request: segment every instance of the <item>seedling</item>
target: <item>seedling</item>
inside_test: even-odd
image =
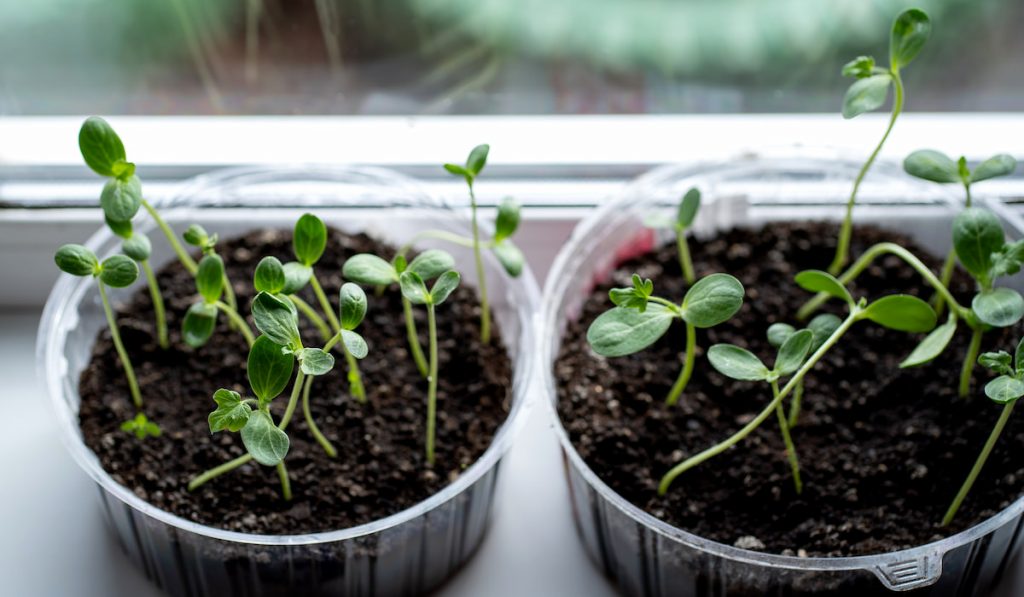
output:
[[[710,328],[729,320],[742,306],[744,291],[742,284],[729,274],[716,273],[703,278],[690,287],[680,305],[653,295],[653,284],[651,280],[643,280],[635,273],[632,277],[633,288],[614,288],[608,294],[616,307],[604,313],[594,320],[587,332],[588,343],[597,354],[608,357],[618,357],[635,353],[648,347],[662,337],[677,318],[686,325],[686,342],[683,368],[665,400],[667,405],[672,406],[676,403],[690,380],[696,357],[696,329]]]
[[[891,29],[889,52],[889,68],[877,67],[873,57],[861,56],[846,64],[842,70],[842,76],[857,78],[845,94],[842,111],[843,117],[849,119],[881,107],[889,96],[889,88],[893,89],[894,100],[888,125],[881,139],[860,170],[855,180],[847,203],[845,217],[841,226],[835,256],[827,271],[836,276],[848,262],[849,245],[852,232],[852,214],[861,183],[875,161],[904,107],[905,93],[900,70],[916,58],[930,35],[931,23],[926,13],[918,9],[909,9],[897,16]]]
[[[1018,344],[1013,357],[1004,351],[984,353],[979,358],[978,363],[1000,375],[985,385],[985,394],[996,403],[1003,405],[1002,411],[969,474],[946,513],[942,521],[942,527],[950,524],[976,480],[1008,420],[1016,403],[1024,394],[1024,338]]]
[[[460,275],[455,271],[450,270],[441,274],[429,291],[423,279],[416,272],[407,270],[400,274],[400,286],[403,296],[414,304],[426,306],[428,323],[429,363],[427,405],[427,432],[425,452],[427,466],[432,467],[435,460],[436,410],[438,371],[437,331],[435,309],[447,299],[460,283]]]
[[[203,256],[212,255],[216,255],[216,245],[220,237],[215,233],[211,235],[201,226],[197,224],[193,224],[188,227],[183,235],[184,240],[190,245],[199,248]],[[227,276],[226,271],[222,271],[223,283],[223,292],[225,297],[225,301],[231,308],[237,312],[237,300],[231,282]],[[197,275],[197,271],[193,271],[193,275]]]
[[[55,262],[59,269],[66,273],[81,277],[90,276],[95,279],[113,343],[125,373],[133,403],[138,410],[142,410],[143,402],[134,370],[121,338],[115,317],[106,292],[106,287],[123,288],[129,286],[137,280],[139,273],[138,267],[132,259],[124,255],[113,255],[100,262],[94,253],[83,245],[68,244],[61,247],[55,255]]]
[[[716,456],[744,439],[757,428],[774,412],[778,413],[778,409],[785,397],[789,395],[818,362],[842,337],[856,323],[865,319],[891,329],[909,332],[929,332],[936,326],[936,315],[930,305],[921,299],[908,295],[888,295],[869,303],[866,298],[854,299],[842,282],[826,272],[814,270],[800,272],[795,278],[796,283],[807,291],[825,293],[846,302],[848,314],[821,345],[811,354],[773,397],[772,401],[753,419],[727,439],[679,463],[668,472],[659,483],[659,495],[665,495],[674,479],[686,471]]]
[[[691,285],[695,282],[696,278],[686,236],[695,219],[701,203],[701,195],[699,190],[694,187],[687,191],[681,199],[674,219],[662,218],[652,218],[646,223],[651,228],[671,228],[675,231],[679,262],[685,281]]]
[[[334,334],[340,334],[343,328],[317,277],[314,267],[325,251],[327,240],[327,228],[323,221],[314,215],[307,213],[300,217],[295,226],[293,237],[293,249],[299,265],[292,275],[298,277],[304,277],[308,271],[308,281]],[[361,402],[366,402],[366,394],[356,359],[349,352],[344,341],[339,344],[346,360],[351,394]]]
[[[269,256],[263,258],[258,264],[254,274],[254,286],[257,291],[269,292],[286,298],[316,327],[324,340],[329,340],[334,334],[328,325],[315,309],[299,297],[297,293],[308,285],[312,273],[311,269],[297,262],[282,263],[275,257]]]
[[[183,319],[182,328],[182,336],[187,345],[197,348],[206,344],[215,329],[219,312],[224,312],[246,339],[247,344],[251,347],[255,340],[246,322],[232,307],[220,300],[223,292],[225,278],[223,260],[215,253],[210,253],[201,258],[195,278],[196,286],[200,300],[191,305]]]
[[[358,254],[348,259],[343,266],[343,276],[360,284],[380,287],[400,282],[400,275],[406,271],[416,273],[423,281],[429,281],[454,268],[454,258],[444,250],[432,249],[423,252],[407,264],[404,255],[398,255],[390,262],[371,254]],[[426,378],[429,374],[428,364],[421,348],[410,301],[403,294],[402,299],[408,342],[412,356],[421,374]]]
[[[815,352],[841,323],[841,319],[833,314],[820,314],[812,319],[805,330],[811,332],[812,338],[809,353]],[[767,336],[769,343],[776,348],[780,348],[798,331],[792,326],[785,323],[776,323],[768,327]],[[804,388],[802,379],[794,389],[788,417],[788,424],[791,428],[796,426],[798,422]]]
[[[162,433],[161,429],[156,423],[149,421],[145,414],[140,412],[134,418],[122,423],[120,429],[126,432],[132,433],[140,440],[150,437],[159,437]]]
[[[792,374],[797,371],[805,360],[812,346],[814,335],[809,329],[792,332],[779,348],[773,368],[769,369],[758,357],[746,349],[730,344],[715,344],[708,351],[708,358],[711,364],[716,370],[730,378],[743,381],[763,381],[769,383],[774,397],[779,395],[779,379]],[[775,409],[792,472],[796,493],[802,493],[802,485],[798,457],[790,433],[790,426],[781,402],[777,402]]]
[[[972,207],[971,184],[978,182],[1011,174],[1016,168],[1016,161],[1011,155],[999,154],[988,158],[971,171],[967,164],[966,158],[962,156],[955,162],[945,154],[935,150],[917,150],[906,157],[903,163],[904,170],[912,176],[937,183],[958,183],[964,187],[966,208]],[[956,253],[952,248],[948,254],[943,266],[940,278],[941,282],[948,287],[955,265]],[[937,310],[941,313],[944,303],[936,300]]]
[[[444,164],[445,170],[454,175],[463,177],[467,184],[470,197],[472,220],[472,240],[444,231],[430,231],[417,235],[418,238],[434,237],[464,245],[468,242],[473,250],[480,295],[481,313],[481,341],[487,345],[490,340],[490,314],[485,276],[480,250],[485,245],[481,242],[478,221],[477,206],[474,189],[475,180],[485,166],[489,151],[489,145],[483,144],[475,147],[470,153],[464,166],[450,163]],[[491,249],[508,273],[515,278],[522,272],[524,260],[522,252],[509,240],[519,225],[519,205],[507,197],[499,207],[494,238],[486,243],[486,247]]]

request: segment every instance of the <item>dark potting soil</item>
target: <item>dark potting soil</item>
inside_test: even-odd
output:
[[[85,441],[114,479],[151,504],[189,520],[229,530],[262,534],[295,534],[342,529],[390,515],[418,503],[452,482],[485,451],[510,409],[511,363],[497,332],[486,347],[479,342],[479,306],[475,290],[464,283],[437,311],[439,362],[436,465],[426,468],[424,452],[427,384],[408,353],[400,295],[395,285],[378,296],[368,288],[369,310],[360,330],[370,346],[370,355],[359,363],[370,402],[362,405],[349,395],[344,358],[338,356],[334,370],[313,383],[310,403],[315,422],[338,450],[338,458],[330,459],[312,437],[299,408],[289,428],[291,448],[286,461],[295,498],[284,501],[275,469],[251,463],[213,480],[191,493],[185,488],[192,476],[245,453],[239,434],[223,432],[211,436],[207,423],[214,391],[222,386],[250,396],[245,369],[248,349],[240,333],[230,330],[222,314],[211,342],[196,350],[180,341],[181,319],[196,295],[192,277],[175,261],[157,275],[166,300],[172,348],[165,351],[157,347],[149,292],[141,290],[118,312],[118,323],[139,380],[147,415],[162,427],[162,436],[141,441],[119,429],[120,424],[134,415],[127,384],[107,331],[101,332],[80,381],[80,423]],[[242,312],[248,314],[253,291],[252,274],[259,259],[271,254],[286,262],[292,258],[291,233],[268,229],[222,243],[220,248]],[[349,236],[334,230],[316,272],[336,311],[342,262],[356,253],[369,252],[390,258],[395,250],[364,235]],[[318,332],[300,315],[306,345],[322,345]],[[283,414],[291,385],[271,406],[276,420]],[[423,348],[427,347],[425,312],[415,309]],[[318,305],[309,287],[301,295],[310,305]]]
[[[981,522],[1017,499],[1024,484],[1024,417],[1012,418],[953,524],[945,529],[938,524],[973,464],[1002,409],[982,394],[990,373],[976,366],[970,400],[957,397],[958,377],[969,337],[962,325],[948,351],[927,367],[903,370],[897,366],[923,336],[887,330],[869,322],[858,323],[807,377],[802,414],[793,432],[805,486],[802,495],[796,494],[775,416],[738,445],[678,477],[665,497],[657,497],[657,482],[674,464],[728,437],[760,412],[771,398],[765,384],[732,381],[714,371],[705,358],[706,348],[715,343],[733,343],[749,349],[770,364],[776,355],[764,336],[769,324],[779,321],[795,323],[795,311],[811,296],[792,281],[797,271],[826,267],[833,254],[836,228],[828,223],[775,224],[759,230],[736,229],[706,241],[690,240],[698,276],[721,271],[735,275],[746,288],[746,301],[735,319],[698,334],[698,368],[676,407],[665,407],[664,400],[681,367],[684,328],[677,324],[651,348],[626,357],[608,359],[595,355],[585,341],[586,328],[611,305],[606,292],[613,286],[628,286],[632,271],[655,282],[655,294],[680,301],[685,288],[674,244],[625,262],[586,300],[579,320],[569,324],[555,369],[559,393],[558,410],[574,446],[603,481],[629,501],[668,523],[722,543],[789,555],[845,556],[885,552],[930,542]],[[856,296],[877,297],[898,291],[927,298],[932,294],[913,270],[894,257],[885,257],[867,270],[851,288]],[[937,270],[942,262],[898,233],[862,226],[855,233],[852,256],[881,240],[900,242]],[[981,349],[1013,351],[1021,328],[987,332]],[[951,287],[962,304],[972,296],[972,280],[959,271]],[[841,314],[834,302],[826,309]]]

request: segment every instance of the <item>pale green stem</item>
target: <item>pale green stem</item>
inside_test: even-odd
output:
[[[804,384],[802,380],[795,388],[793,392],[793,397],[791,402],[788,423],[791,428],[797,425],[801,408],[802,397],[804,392]]]
[[[142,400],[141,395],[134,370],[122,342],[112,308],[111,308],[103,282],[97,279],[97,285],[115,349],[120,359],[128,382],[131,395],[135,408],[142,409]]]
[[[323,340],[327,341],[331,338],[332,332],[328,325],[310,305],[298,296],[292,295],[287,296],[296,307],[318,330],[321,335]]]
[[[429,370],[428,383],[427,416],[426,460],[428,466],[433,466],[435,458],[436,410],[436,393],[437,387],[438,365],[437,336],[434,304],[427,304],[428,322],[429,348]]]
[[[232,284],[225,271],[222,278],[222,286],[227,304],[236,311],[238,310],[236,296]]]
[[[311,433],[324,450],[329,457],[334,458],[337,456],[337,452],[329,440],[325,437],[316,424],[311,414],[309,406],[309,400],[310,390],[312,382],[316,377],[309,375],[305,381],[302,393],[302,405],[304,417],[308,427]]]
[[[480,295],[481,319],[481,342],[486,345],[490,343],[490,312],[487,291],[485,273],[481,256],[480,247],[479,229],[477,219],[477,206],[472,182],[470,182],[469,187],[471,202],[473,245],[474,257]]]
[[[398,255],[405,256],[419,240],[428,239],[442,240],[460,246],[467,248],[474,248],[474,242],[472,238],[468,238],[458,234],[442,230],[429,229],[418,233],[413,236],[409,242],[399,248]],[[480,241],[481,248],[493,248],[495,245],[494,240]]]
[[[419,341],[412,309],[411,302],[403,296],[402,300],[405,319],[408,342],[412,356],[421,375],[425,377],[429,375],[428,366]]]
[[[777,401],[775,409],[779,423],[782,436],[786,449],[789,462],[791,467],[795,489],[798,494],[802,493],[803,486],[800,474],[800,470],[797,452],[791,437],[789,425],[785,416],[781,401]],[[773,397],[777,397],[779,393],[778,381],[772,381],[771,385],[773,393]]]
[[[192,491],[211,480],[217,477],[233,470],[253,460],[252,455],[247,453],[218,466],[210,469],[193,478],[188,485],[188,490]]]
[[[694,368],[696,344],[696,328],[688,322],[686,322],[686,340],[684,365],[666,400],[667,406],[673,406],[678,402],[679,398],[690,380]]]
[[[946,513],[940,526],[946,526],[950,524],[965,498],[971,489],[987,460],[1010,416],[1016,401],[1014,400],[1005,404],[1002,412],[967,478]]]
[[[971,338],[961,371],[959,387],[959,396],[965,398],[969,395],[972,375],[974,367],[979,355],[983,333],[982,329],[979,327],[973,330]]]
[[[284,461],[282,459],[276,466],[282,489],[282,493],[283,497],[286,501],[290,501],[292,498],[292,494],[290,481]]]
[[[290,398],[285,411],[278,426],[282,431],[286,429],[292,418],[299,399],[300,392],[303,386],[305,378],[305,374],[300,368],[297,373]]]
[[[340,323],[328,298],[318,280],[315,273],[310,278],[310,285],[313,290],[323,312],[332,329],[336,332],[341,329]]]
[[[345,357],[348,368],[348,378],[352,395],[361,403],[366,403],[366,395],[357,361],[349,352],[344,342],[340,342],[340,349]],[[332,328],[340,335],[341,325],[314,272],[310,279],[310,283],[321,307],[328,319]]]
[[[161,230],[184,267],[194,276],[198,270],[198,266],[176,237],[175,233],[159,214],[155,208],[147,201],[144,198],[141,203],[154,221]]]
[[[165,307],[158,283],[150,264],[148,260],[144,260],[139,262],[146,278],[150,294],[154,309],[159,346],[166,350],[169,346],[168,331],[165,312]]]
[[[836,276],[847,263],[852,232],[852,219],[853,211],[860,185],[876,159],[890,134],[898,117],[902,111],[904,103],[904,90],[901,78],[897,68],[891,70],[894,89],[894,102],[889,122],[884,134],[876,147],[860,170],[854,182],[853,188],[847,203],[845,216],[840,231],[835,256],[827,271]]]
[[[856,306],[841,324],[813,355],[809,358],[786,384],[779,393],[764,410],[742,428],[727,439],[676,465],[660,480],[658,491],[659,495],[664,495],[675,478],[690,469],[718,455],[744,439],[757,428],[772,414],[783,399],[832,347],[839,339],[857,320],[860,313],[860,308]]]
[[[694,284],[696,277],[689,250],[685,229],[681,229],[676,232],[679,259],[685,281],[690,285]]]
[[[948,253],[942,268],[941,273],[940,281],[942,285],[948,288],[952,278],[956,262],[956,254],[953,248]],[[932,300],[937,316],[941,317],[945,309],[945,301],[937,292]]]
[[[255,339],[245,320],[239,315],[237,311],[221,301],[215,301],[215,306],[227,315],[234,325],[237,330],[243,335],[249,347],[253,346]]]

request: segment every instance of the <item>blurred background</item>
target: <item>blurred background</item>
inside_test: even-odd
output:
[[[899,11],[911,5],[925,8],[933,18],[935,34],[924,55],[905,74],[914,111],[1018,111],[1024,109],[1023,2],[1017,0],[637,0],[36,0],[0,2],[0,116],[85,114],[132,115],[470,115],[836,112],[845,86],[838,68],[851,57],[868,52],[885,61],[889,22]]]

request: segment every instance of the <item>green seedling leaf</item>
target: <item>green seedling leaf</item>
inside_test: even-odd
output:
[[[209,236],[205,229],[202,226],[195,224],[189,226],[183,235],[184,240],[190,245],[198,247],[202,247],[208,244]]]
[[[904,170],[909,174],[918,178],[939,183],[946,183],[961,182],[961,173],[958,164],[945,154],[934,150],[925,149],[915,151],[907,156],[903,163]]]
[[[366,357],[368,353],[368,346],[364,338],[356,332],[351,330],[341,330],[342,340],[348,352],[357,359],[362,359]]]
[[[999,287],[977,293],[972,301],[972,309],[979,320],[986,324],[996,327],[1007,327],[1019,322],[1024,315],[1024,300],[1018,292],[1009,288]]]
[[[763,381],[769,379],[771,372],[756,355],[747,350],[731,344],[715,344],[709,348],[707,355],[711,364],[717,371],[730,378],[743,381]]]
[[[1012,357],[1003,350],[998,352],[989,352],[981,354],[978,359],[978,363],[984,367],[1002,375],[1014,375],[1015,371],[1011,365]]]
[[[1024,396],[1024,382],[1014,377],[1003,375],[987,383],[985,387],[985,394],[994,401],[1003,404],[1016,400]]]
[[[261,292],[255,298],[252,305],[252,312],[255,324],[259,331],[276,344],[295,350],[301,346],[301,340],[298,329],[297,316],[293,305],[269,293]]]
[[[471,181],[473,176],[472,173],[462,166],[449,163],[443,165],[445,170],[454,175],[460,176],[464,177],[467,181]]]
[[[935,312],[928,303],[916,297],[909,295],[898,294],[883,297],[869,304],[861,313],[861,317],[868,319],[888,328],[900,331],[911,332],[929,332],[935,327],[937,318]]]
[[[844,301],[851,306],[855,303],[849,292],[841,282],[829,273],[818,270],[808,270],[798,273],[795,277],[795,282],[802,288],[810,292],[822,292]]]
[[[900,364],[900,368],[916,367],[930,362],[942,353],[952,339],[957,327],[957,321],[949,318],[946,323],[935,328]]]
[[[396,258],[395,268],[396,270],[396,276],[402,272],[409,271],[417,274],[424,280],[429,280],[437,277],[455,267],[455,261],[453,257],[445,251],[438,249],[430,249],[418,254],[409,264],[404,264],[404,257],[400,263]]]
[[[694,221],[701,203],[701,195],[700,190],[694,187],[686,192],[681,201],[678,210],[675,224],[679,229],[684,230],[689,229]]]
[[[406,271],[401,274],[400,279],[400,286],[402,294],[406,299],[415,304],[428,304],[431,300],[431,296],[422,278],[414,272]]]
[[[1016,160],[1011,156],[1007,154],[999,154],[985,160],[975,169],[970,178],[970,182],[978,182],[996,177],[1005,176],[1013,173],[1016,168],[1017,164]]]
[[[811,353],[817,351],[840,326],[842,321],[837,315],[825,313],[815,316],[809,323],[806,329],[810,330],[813,335],[813,339],[810,350]]]
[[[798,370],[808,355],[814,340],[814,333],[807,329],[803,329],[793,334],[783,343],[778,352],[774,366],[774,373],[780,376],[790,375]]]
[[[97,275],[100,271],[100,266],[96,256],[90,249],[78,244],[66,244],[59,248],[55,255],[54,259],[58,268],[62,271],[75,276],[90,276]]]
[[[101,193],[100,204],[106,219],[116,222],[123,222],[130,221],[137,213],[141,205],[142,197],[141,183],[137,176],[132,176],[126,179],[111,178],[105,185]]]
[[[504,240],[492,247],[492,251],[508,274],[514,278],[519,276],[522,272],[525,260],[524,256],[520,249],[509,240]]]
[[[152,250],[149,238],[144,234],[133,234],[122,242],[122,252],[127,256],[135,261],[139,262],[147,260],[150,258]]]
[[[644,312],[618,307],[604,313],[594,320],[587,331],[587,340],[596,353],[608,357],[617,357],[632,354],[650,346],[665,334],[676,314],[661,304],[650,304]]]
[[[252,410],[249,404],[245,403],[237,392],[222,388],[217,390],[212,397],[218,407],[208,415],[208,421],[211,433],[226,430],[236,433],[245,427],[250,417]]]
[[[293,372],[295,356],[289,353],[283,345],[275,342],[268,336],[259,336],[248,353],[247,372],[251,388],[262,406],[267,404],[282,393],[290,380]]]
[[[443,303],[459,285],[461,278],[458,272],[454,271],[448,271],[438,277],[430,292],[431,301],[435,306]]]
[[[391,263],[375,255],[369,254],[357,254],[347,260],[343,265],[342,274],[344,278],[351,280],[360,284],[379,286],[391,284],[397,280],[397,272]]]
[[[992,254],[991,279],[994,280],[1003,276],[1016,274],[1024,263],[1024,240],[1021,240],[1005,244],[1001,250]]]
[[[297,262],[288,262],[283,265],[283,269],[285,277],[285,283],[281,291],[282,294],[289,295],[295,294],[301,290],[308,284],[313,272],[312,268]]]
[[[520,206],[512,197],[505,197],[499,206],[495,226],[494,242],[499,244],[503,240],[512,237],[516,231],[520,222]]]
[[[770,345],[776,348],[781,347],[797,330],[791,325],[781,322],[770,325],[767,331],[767,338]]]
[[[133,235],[133,226],[131,220],[120,222],[116,222],[111,220],[105,216],[104,218],[107,225],[113,233],[123,239],[130,239]]]
[[[257,266],[254,273],[254,287],[259,292],[265,292],[273,294],[281,293],[286,284],[286,279],[283,265],[276,257],[268,256],[262,259]]]
[[[241,431],[242,440],[249,454],[259,463],[265,466],[275,466],[285,458],[290,446],[290,441],[286,433],[273,424],[270,414],[261,410],[252,413],[246,425]]]
[[[199,293],[203,298],[205,302],[212,304],[217,302],[220,298],[223,291],[224,265],[222,260],[217,254],[207,254],[200,261],[196,275],[196,286]]]
[[[872,56],[860,56],[842,66],[841,74],[845,77],[853,77],[859,79],[865,78],[874,74],[875,60]]]
[[[1015,350],[1014,365],[1015,371],[1018,375],[1024,372],[1024,338],[1018,343],[1018,344]]]
[[[367,298],[363,289],[356,284],[352,283],[344,283],[340,290],[340,322],[343,330],[354,330],[364,319],[367,309]]]
[[[486,164],[489,152],[489,145],[485,144],[481,144],[473,148],[468,156],[465,169],[475,178],[483,169]]]
[[[741,308],[744,296],[744,290],[742,284],[733,276],[721,273],[715,273],[698,280],[689,290],[684,297],[681,308],[681,316],[684,320],[698,328],[708,328],[719,324],[729,319]]]
[[[890,63],[893,68],[897,69],[910,63],[920,52],[931,33],[931,24],[928,15],[920,9],[910,9],[901,13],[896,19],[892,28],[890,42]]]
[[[992,255],[1003,248],[1005,236],[997,217],[986,209],[972,207],[964,209],[953,221],[953,246],[961,263],[976,279],[984,281],[988,279],[989,271],[992,266]]]
[[[182,335],[185,343],[194,348],[198,348],[204,345],[213,334],[217,322],[218,310],[214,305],[203,302],[197,302],[190,306],[182,322]]]
[[[121,430],[135,434],[136,438],[141,440],[147,437],[159,437],[162,432],[159,426],[155,423],[148,420],[145,414],[139,412],[134,418],[122,423],[120,427]]]
[[[653,292],[653,282],[649,279],[643,281],[637,273],[632,274],[632,282],[633,286],[630,288],[614,288],[609,291],[609,295],[611,302],[617,306],[625,308],[636,309],[642,312],[646,310],[649,298]]]
[[[396,255],[393,259],[392,264],[395,268],[396,274],[400,275],[402,273],[407,270],[408,264],[406,258],[402,255]],[[450,268],[446,268],[436,274],[438,275]]]
[[[844,118],[850,119],[864,113],[872,111],[880,107],[885,103],[892,80],[891,74],[874,74],[868,77],[859,79],[852,84],[847,91],[843,101],[842,114]]]
[[[310,267],[317,263],[325,250],[327,239],[327,230],[323,221],[314,215],[308,213],[301,216],[295,226],[293,240],[294,253],[299,262]]]
[[[86,119],[79,130],[79,147],[84,160],[88,167],[101,176],[110,177],[116,177],[115,166],[121,163],[125,163],[126,154],[122,141],[110,125],[102,118],[93,116]]]
[[[102,282],[107,285],[116,288],[121,288],[126,287],[135,282],[139,275],[139,269],[136,263],[130,258],[124,255],[114,255],[104,260],[101,264],[99,277]]]
[[[305,348],[297,353],[301,370],[307,375],[311,375],[315,376],[324,375],[332,369],[335,363],[334,357],[330,354],[325,352],[319,348]]]

